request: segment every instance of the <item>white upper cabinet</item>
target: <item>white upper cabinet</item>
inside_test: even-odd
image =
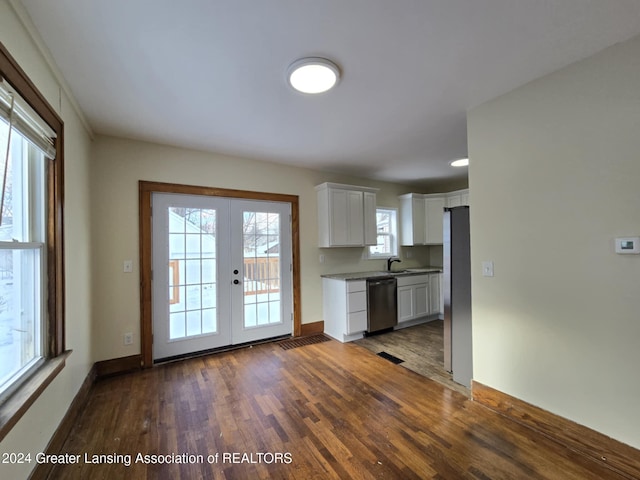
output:
[[[463,206],[469,206],[469,189],[464,189],[466,190],[461,190],[445,194],[446,196],[446,206],[450,208],[454,207]]]
[[[364,245],[377,245],[377,238],[376,199],[376,193],[365,191],[363,194],[364,216]]]
[[[402,246],[409,246],[439,244],[443,244],[443,216],[444,208],[465,205],[469,205],[469,194],[467,189],[454,192],[435,194],[423,194],[411,193],[399,196],[400,204],[400,241]]]
[[[318,207],[319,247],[350,247],[372,245],[377,244],[376,219],[376,195],[377,189],[332,183],[324,183],[315,187],[317,192]]]
[[[425,203],[423,194],[409,194],[399,196],[400,204],[400,244],[403,246],[424,245],[426,240],[425,236],[426,230]]]
[[[430,196],[425,196],[426,239],[426,244],[443,244],[443,216],[446,200],[441,196]]]

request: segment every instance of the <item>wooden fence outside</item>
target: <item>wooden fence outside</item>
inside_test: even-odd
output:
[[[279,257],[244,257],[244,295],[254,295],[268,293],[276,293],[280,291],[280,261]],[[170,304],[180,303],[180,285],[181,287],[179,268],[180,260],[170,260],[169,265],[169,274],[171,278],[170,300]]]
[[[279,257],[246,257],[244,260],[244,289],[245,295],[253,295],[267,293],[275,293],[280,291],[280,261]]]

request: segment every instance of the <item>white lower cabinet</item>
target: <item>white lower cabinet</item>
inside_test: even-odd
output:
[[[432,315],[435,314],[439,314],[441,310],[441,280],[442,274],[438,273],[429,274],[429,310],[428,314]]]
[[[328,278],[323,278],[323,301],[324,333],[342,342],[348,342],[362,337],[364,332],[367,328],[367,297],[365,280],[344,280]]]
[[[420,284],[415,286],[415,316],[416,318],[424,316],[429,314],[430,299],[429,296],[429,284]]]
[[[438,274],[439,280],[439,286],[440,290],[439,295],[439,314],[440,318],[444,319],[444,277],[443,273],[439,273],[441,274]]]
[[[398,324],[413,319],[415,316],[414,308],[415,302],[414,298],[415,296],[415,290],[414,286],[406,286],[402,287],[398,286],[397,291]]]
[[[367,329],[367,304],[366,281],[351,281],[347,283],[347,319],[346,334],[352,334],[361,332]]]
[[[398,323],[408,322],[428,315],[430,307],[429,288],[429,275],[411,275],[409,276],[401,276],[397,278]]]
[[[443,312],[442,289],[442,273],[435,272],[423,275],[401,276],[398,277],[397,297],[398,305],[398,324],[404,326],[411,326],[426,320],[429,321],[442,316]]]
[[[324,333],[342,342],[348,342],[362,338],[367,328],[367,280],[347,280],[332,278],[323,278],[323,303]],[[397,318],[400,328],[414,325],[435,319],[442,314],[442,273],[428,273],[417,275],[397,275]]]

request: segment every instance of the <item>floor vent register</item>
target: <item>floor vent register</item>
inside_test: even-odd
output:
[[[314,344],[325,342],[331,340],[330,338],[322,334],[317,334],[304,337],[285,340],[279,343],[282,349],[286,350],[290,349],[304,346]]]
[[[381,357],[386,359],[395,364],[399,364],[404,362],[405,361],[401,359],[390,354],[386,352],[383,351],[376,354]]]

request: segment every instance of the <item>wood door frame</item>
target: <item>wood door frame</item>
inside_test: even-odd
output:
[[[153,355],[152,351],[153,335],[152,310],[152,193],[166,193],[234,198],[249,200],[258,200],[289,203],[291,207],[292,265],[293,335],[297,337],[301,335],[300,245],[299,234],[299,197],[294,195],[227,189],[223,188],[187,185],[147,181],[139,180],[139,246],[140,268],[140,320],[142,367],[149,368],[153,366]]]

